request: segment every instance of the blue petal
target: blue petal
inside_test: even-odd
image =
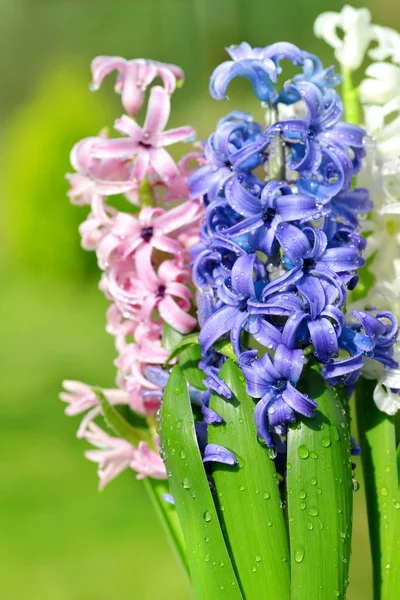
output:
[[[287,404],[296,412],[306,417],[313,417],[315,408],[317,407],[317,403],[312,399],[299,392],[298,390],[289,383],[288,383],[285,389],[282,393],[282,397]]]
[[[280,378],[286,379],[295,384],[296,384],[302,372],[304,364],[304,355],[302,349],[294,349],[294,350],[287,348],[284,344],[280,344],[276,350],[274,358],[274,365],[280,376]]]
[[[233,466],[237,466],[237,460],[233,454],[233,453],[228,450],[224,447],[218,444],[208,443],[206,446],[204,451],[203,462],[217,462],[228,465]]]

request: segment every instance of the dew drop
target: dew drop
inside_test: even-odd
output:
[[[331,444],[331,440],[327,437],[323,437],[321,441],[322,446],[326,448],[330,446]]]
[[[184,489],[189,490],[191,486],[190,482],[188,478],[184,478],[182,482],[182,487],[183,485]]]
[[[177,429],[181,429],[183,425],[183,420],[181,419],[176,422],[176,427]]]
[[[186,453],[182,450],[180,453],[180,455],[181,459],[185,459],[186,457]]]
[[[298,451],[298,456],[302,459],[307,459],[309,455],[309,451],[307,447],[303,444],[301,444],[298,448],[297,453]]]
[[[210,522],[212,518],[212,515],[210,511],[205,511],[203,515],[203,519],[204,518],[206,522]]]
[[[258,555],[258,556],[255,557],[256,562],[258,562],[258,563],[262,561],[262,557]]]
[[[305,553],[304,547],[302,546],[298,546],[295,551],[295,561],[299,563],[300,563],[303,561]]]
[[[317,484],[317,480],[314,476],[314,478],[312,478],[310,482],[311,484],[311,485],[315,486]]]
[[[313,506],[308,509],[308,514],[311,516],[318,516],[319,513],[317,508],[314,506]]]

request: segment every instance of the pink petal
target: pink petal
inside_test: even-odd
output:
[[[119,158],[124,160],[130,158],[137,153],[139,148],[136,142],[129,138],[118,138],[114,139],[110,139],[98,142],[93,144],[91,151],[92,156],[99,158]]]
[[[122,72],[126,71],[128,61],[121,57],[99,56],[94,59],[91,64],[92,78],[93,85],[95,88],[99,88],[105,76],[111,72],[116,69]]]
[[[162,181],[167,183],[175,177],[179,176],[179,172],[177,167],[174,161],[167,151],[162,148],[149,148],[150,161],[152,166]]]
[[[163,252],[178,256],[182,254],[182,248],[179,242],[171,239],[165,236],[159,235],[155,235],[157,236],[153,236],[152,242],[152,246]]]
[[[183,82],[184,78],[184,74],[182,70],[175,65],[170,64],[164,65],[158,62],[158,74],[163,81],[165,90],[170,94],[174,92],[176,87],[176,80]]]
[[[159,145],[166,146],[180,142],[188,140],[196,135],[196,131],[192,127],[188,126],[184,126],[166,131],[160,135],[159,141]]]
[[[173,296],[180,299],[179,306],[184,310],[189,312],[191,304],[190,301],[191,297],[191,293],[189,289],[183,284],[178,282],[173,282],[168,285],[166,294]]]
[[[118,119],[114,123],[114,127],[118,132],[131,138],[138,143],[142,138],[142,130],[140,126],[131,118],[126,115],[124,115]]]
[[[71,188],[67,193],[72,203],[82,205],[91,203],[91,193],[90,193],[93,188],[93,183],[87,176],[76,173],[71,174],[67,174],[66,177],[70,184]]]
[[[107,181],[95,180],[94,183],[95,188],[98,193],[106,196],[124,193],[137,188],[137,183],[131,180],[121,181]]]
[[[153,143],[152,139],[157,137],[163,130],[168,121],[170,112],[170,99],[168,93],[160,86],[155,86],[151,89],[145,122],[143,128],[143,141],[148,140],[149,144]]]
[[[160,232],[165,233],[169,233],[177,230],[191,223],[201,215],[202,211],[202,207],[199,200],[191,200],[186,202],[185,202],[170,210],[165,212],[164,216],[160,216],[155,224],[155,229]]]
[[[140,71],[138,61],[129,61],[124,81],[121,87],[122,97],[122,104],[129,115],[135,115],[142,105],[144,100],[144,89],[140,84]]]
[[[81,140],[73,146],[70,155],[70,161],[73,168],[77,171],[81,172],[85,172],[88,170],[90,163],[92,159],[91,149],[94,143],[103,139],[99,137],[89,137]]]
[[[178,306],[171,296],[165,296],[159,303],[158,308],[161,316],[165,322],[166,322],[179,332],[183,334],[189,333],[196,325],[196,319],[189,315]]]
[[[132,178],[138,182],[141,183],[148,172],[150,158],[148,150],[144,148],[140,148],[137,157],[136,157],[132,171]]]
[[[187,269],[183,269],[176,261],[172,260],[165,260],[160,266],[158,270],[158,275],[160,280],[165,284],[169,284],[170,282],[177,281],[181,282],[188,281],[189,278]]]
[[[145,207],[140,211],[139,218],[140,223],[143,228],[154,227],[153,219],[158,219],[166,212],[164,208],[158,207]]]
[[[150,243],[143,243],[137,250],[135,254],[135,264],[137,277],[149,292],[150,291],[156,294],[161,284],[161,282],[154,270],[152,263],[152,257],[153,249]]]

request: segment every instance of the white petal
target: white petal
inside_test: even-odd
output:
[[[373,398],[378,409],[385,413],[389,415],[395,415],[400,408],[400,395],[390,392],[390,390],[385,391],[385,390],[379,381],[373,393]]]
[[[336,33],[337,26],[343,27],[343,23],[342,14],[328,11],[323,13],[318,16],[314,23],[314,33],[317,37],[321,38],[331,46],[334,48],[339,48],[342,46],[343,42]]]

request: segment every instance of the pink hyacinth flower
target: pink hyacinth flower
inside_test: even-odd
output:
[[[101,216],[96,215],[93,213],[89,213],[88,217],[81,224],[78,229],[81,236],[81,245],[86,250],[96,250],[102,240],[108,233],[112,222],[112,218],[116,213],[115,209],[104,207],[104,213],[107,217],[107,221]]]
[[[85,439],[99,449],[95,450],[89,450],[85,452],[85,457],[94,462],[98,463],[99,485],[100,490],[119,474],[128,468],[137,472],[137,478],[142,479],[146,477],[151,477],[157,479],[166,479],[166,472],[164,464],[160,456],[149,448],[148,444],[142,441],[137,448],[125,440],[111,436],[104,431],[94,423],[90,423],[85,434]]]
[[[183,284],[189,280],[189,272],[179,267],[174,261],[164,261],[160,266],[156,274],[150,265],[145,263],[141,266],[138,262],[136,276],[132,269],[131,261],[116,264],[107,275],[108,293],[124,316],[140,317],[146,323],[151,324],[153,312],[157,311],[163,320],[176,330],[183,334],[189,333],[196,324],[196,320],[188,314],[191,306],[191,291]]]
[[[88,411],[81,423],[77,432],[77,438],[83,437],[89,423],[93,421],[96,417],[100,415],[102,411],[98,399],[91,386],[77,381],[65,380],[63,382],[64,391],[59,394],[60,399],[68,404],[64,413],[69,416],[75,416],[84,412]],[[109,403],[113,405],[129,405],[129,394],[125,391],[118,389],[103,389],[101,390],[106,397]]]
[[[161,208],[153,208],[147,207],[141,210],[139,214],[134,216],[129,214],[120,212],[117,216],[109,235],[105,236],[98,249],[97,255],[100,268],[104,269],[106,264],[112,263],[112,255],[115,254],[115,258],[123,260],[135,252],[136,262],[149,262],[153,248],[172,255],[179,261],[181,261],[183,249],[181,244],[169,235],[198,222],[202,213],[202,207],[198,201],[190,201],[167,211]]]
[[[67,194],[73,204],[82,205],[91,205],[93,213],[100,219],[108,220],[104,210],[104,196],[124,193],[132,189],[132,183],[130,179],[132,166],[116,158],[101,160],[94,158],[91,151],[94,144],[107,138],[103,136],[84,138],[73,146],[70,156],[70,161],[76,173],[66,175],[71,187]]]
[[[131,175],[132,184],[140,184],[146,175],[154,171],[163,183],[174,185],[174,181],[181,177],[178,167],[164,147],[182,141],[188,140],[194,136],[195,132],[192,127],[185,126],[169,130],[163,131],[170,115],[170,98],[165,89],[159,86],[155,86],[151,89],[145,122],[142,128],[132,119],[125,115],[115,122],[115,127],[119,132],[128,137],[104,140],[100,140],[93,144],[92,151],[93,156],[102,159],[112,159],[129,160],[136,156]]]
[[[91,65],[92,75],[92,89],[97,90],[100,86],[105,76],[116,69],[119,73],[115,87],[116,92],[122,94],[122,104],[129,115],[135,115],[143,103],[145,90],[156,77],[161,77],[166,91],[169,95],[174,92],[178,83],[181,84],[184,78],[184,73],[178,66],[170,64],[166,64],[155,61],[142,59],[127,60],[120,57],[99,56],[93,60]]]

